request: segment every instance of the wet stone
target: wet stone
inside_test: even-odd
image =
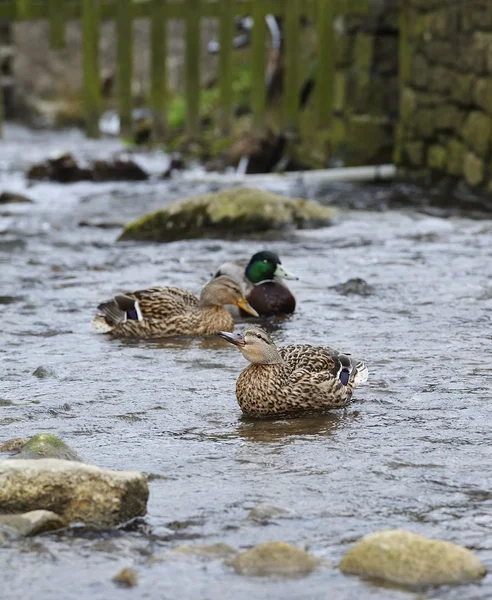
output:
[[[200,545],[183,544],[175,548],[170,552],[162,555],[161,559],[175,557],[179,555],[194,557],[205,560],[228,559],[236,555],[237,551],[232,547],[224,543],[219,542],[219,543]],[[160,560],[158,556],[156,560]]]
[[[0,511],[7,513],[27,512],[40,509],[51,511],[59,515],[64,522],[80,521],[91,527],[104,528],[118,525],[136,517],[145,515],[149,491],[146,477],[142,473],[130,471],[113,471],[77,462],[54,459],[28,460],[15,460],[11,459],[0,460]]]
[[[429,538],[403,530],[386,530],[367,535],[345,554],[339,566],[343,573],[409,586],[455,585],[479,580],[485,576],[486,569],[477,557],[470,551],[453,543]]]
[[[19,203],[33,203],[33,201],[28,197],[18,193],[5,191],[0,194],[0,204]]]
[[[315,201],[298,198],[291,198],[253,188],[237,188],[210,194],[203,194],[171,203],[161,210],[143,217],[125,228],[118,240],[126,240],[168,242],[184,239],[227,237],[256,234],[270,230],[285,231],[329,226],[334,215],[334,210]]]
[[[35,510],[20,514],[0,515],[0,527],[5,527],[13,531],[19,536],[23,537],[34,536],[45,532],[59,529],[64,527],[65,523],[58,515],[53,512],[44,510]]]
[[[374,290],[372,286],[367,283],[364,279],[360,278],[352,278],[344,282],[331,287],[331,289],[335,290],[340,294],[345,296],[350,295],[369,296],[373,294]]]
[[[35,371],[31,374],[34,376],[40,379],[52,378],[56,378],[57,376],[54,370],[49,367],[40,366],[35,369]]]
[[[280,518],[287,518],[296,516],[296,514],[293,510],[265,502],[263,502],[256,505],[248,514],[248,519],[258,522],[266,522]]]
[[[70,461],[84,462],[80,456],[58,437],[51,434],[42,433],[36,435],[31,438],[20,448],[18,453],[11,458],[16,459],[36,459],[53,458]]]
[[[118,572],[113,578],[113,582],[119,587],[126,588],[135,587],[138,582],[138,574],[135,570],[130,567],[126,567]]]
[[[5,452],[16,453],[28,442],[28,438],[13,438],[4,442],[0,446],[0,452]]]
[[[319,562],[317,558],[304,551],[283,542],[266,542],[239,554],[236,557],[232,562],[232,566],[238,574],[249,576],[273,576],[296,577],[307,576],[318,566]]]
[[[138,582],[138,574],[134,568],[126,567],[117,573],[111,580],[118,586],[124,588],[128,588],[135,587]]]

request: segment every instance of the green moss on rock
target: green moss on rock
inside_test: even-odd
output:
[[[492,128],[492,119],[480,111],[470,112],[462,128],[462,135],[469,148],[470,148],[478,155],[482,157],[486,155],[490,147]]]
[[[446,168],[447,173],[452,176],[458,176],[462,175],[463,171],[463,167],[464,159],[466,153],[466,149],[465,145],[456,139],[452,139],[448,144],[448,156]]]
[[[485,175],[485,167],[483,161],[471,152],[470,152],[465,155],[464,167],[463,170],[465,178],[468,184],[472,186],[476,186],[482,183],[484,179]]]
[[[79,455],[59,438],[53,434],[42,433],[34,436],[28,440],[26,444],[22,446],[19,452],[12,457],[12,459],[35,459],[54,458],[72,461],[83,462]]]
[[[125,228],[119,240],[131,240],[165,242],[187,239],[210,237],[224,237],[253,234],[270,230],[284,230],[320,227],[329,225],[334,215],[334,210],[313,201],[296,198],[290,198],[253,188],[238,188],[211,194],[205,194],[174,202],[161,210],[143,217]]]
[[[345,554],[340,565],[341,570],[346,573],[407,586],[428,586],[461,584],[479,580],[485,576],[486,570],[482,563],[472,552],[453,543],[428,538],[403,530],[388,530],[367,535]]]
[[[441,171],[445,169],[447,157],[447,153],[446,148],[438,145],[434,145],[429,148],[428,152],[427,161],[428,166],[433,170]]]

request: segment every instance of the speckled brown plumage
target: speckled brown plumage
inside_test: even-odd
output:
[[[233,304],[244,300],[240,287],[228,277],[222,277],[209,283],[203,288],[200,298],[191,292],[175,287],[155,287],[124,294],[107,303],[98,306],[102,313],[93,318],[95,328],[116,337],[135,338],[157,338],[180,335],[193,336],[211,335],[221,330],[232,331],[234,326],[233,318],[223,304]],[[125,301],[134,300],[142,319],[128,319],[121,309],[123,297]],[[121,321],[113,318],[114,312],[123,314]]]
[[[252,362],[239,376],[236,385],[236,396],[241,410],[246,414],[254,416],[291,415],[312,411],[322,411],[342,408],[350,403],[354,387],[367,379],[367,368],[363,363],[354,359],[327,346],[317,347],[305,344],[276,348],[265,332],[257,328],[249,328],[242,337],[231,334],[218,334],[239,347],[244,356]],[[346,386],[341,380],[346,378]]]

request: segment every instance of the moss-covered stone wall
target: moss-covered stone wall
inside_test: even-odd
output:
[[[406,39],[409,64],[407,78],[402,97],[402,143],[401,162],[406,173],[431,182],[448,181],[454,184],[463,182],[471,188],[492,191],[492,0],[467,0],[461,3],[454,0],[408,0],[408,30]]]
[[[396,125],[399,111],[398,76],[398,4],[392,0],[371,0],[369,14],[362,16],[339,16],[335,22],[336,38],[336,66],[334,106],[335,110],[332,145],[332,163],[344,165],[378,164],[392,161]]]

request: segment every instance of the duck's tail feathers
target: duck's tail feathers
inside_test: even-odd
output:
[[[101,330],[105,328],[100,322],[102,320],[105,322],[107,330],[110,331],[115,327],[124,323],[128,320],[137,321],[142,321],[143,319],[138,300],[129,297],[124,295],[117,295],[112,300],[100,304],[97,309],[103,314],[94,319],[94,325],[97,329]]]
[[[365,363],[359,360],[356,365],[356,369],[354,377],[354,388],[360,385],[368,380],[369,372],[367,367]]]

